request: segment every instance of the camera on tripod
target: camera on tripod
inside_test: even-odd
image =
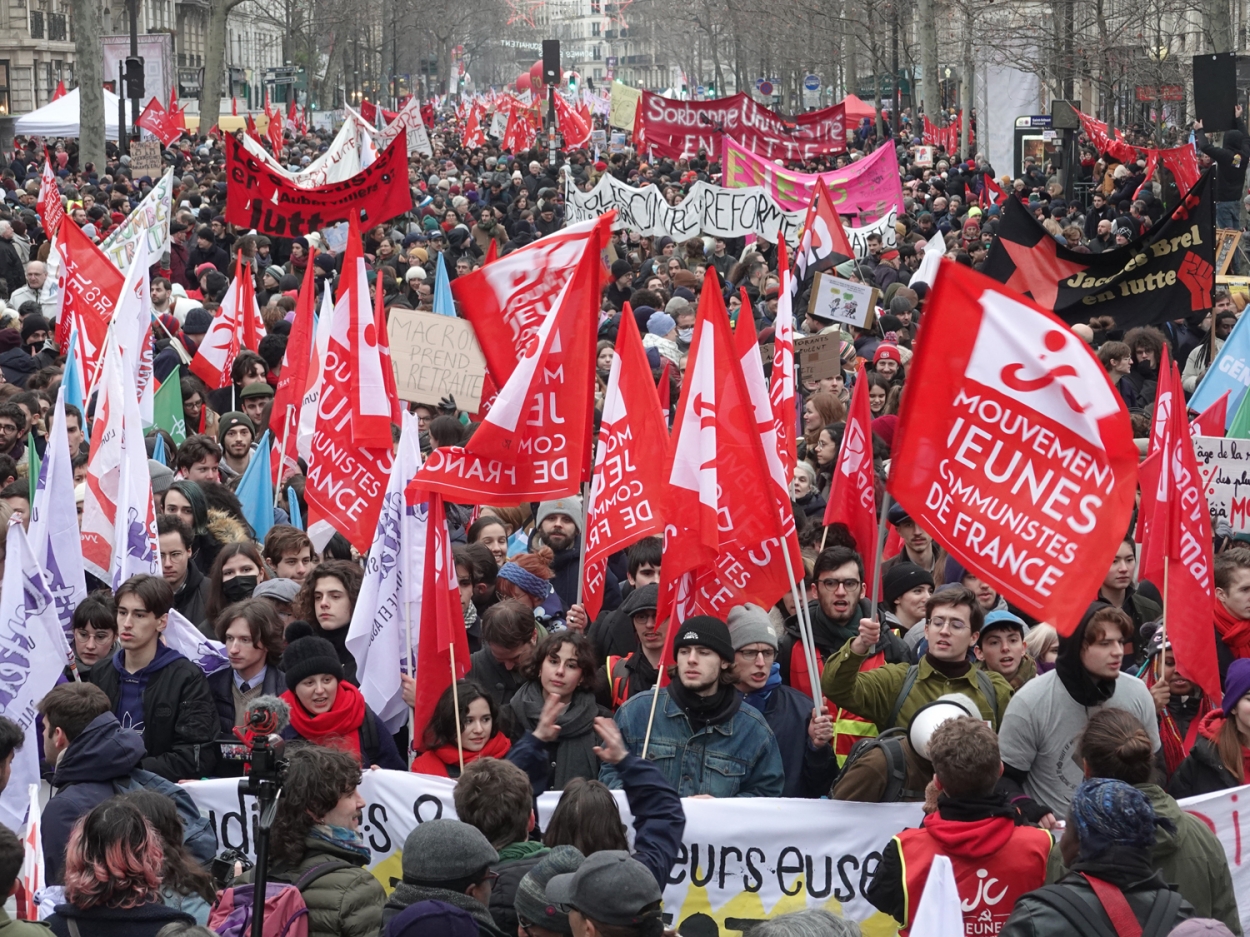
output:
[[[249,708],[246,728],[240,727],[234,730],[240,741],[245,743],[250,753],[247,776],[239,782],[239,793],[255,797],[257,801],[256,855],[251,930],[251,937],[262,937],[270,834],[288,765],[284,755],[285,742],[277,733],[284,723],[289,723],[289,708],[283,701],[270,697],[258,697]]]

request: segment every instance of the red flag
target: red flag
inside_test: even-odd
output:
[[[775,498],[760,495],[774,486],[766,461],[759,425],[714,271],[709,269],[699,304],[693,339],[674,426],[667,470],[666,522],[657,623],[670,618],[673,627],[694,614],[710,614],[723,619],[731,607],[748,602],[770,608],[786,589],[784,564],[776,555],[782,536]],[[671,660],[671,642],[666,642],[666,660]],[[660,669],[661,686],[666,682],[663,664]]]
[[[58,84],[52,99],[54,101],[58,100],[66,95],[67,93],[63,79]]]
[[[439,698],[451,686],[454,670],[455,680],[462,679],[469,669],[469,653],[443,500],[438,494],[430,494],[428,503],[426,545],[420,623],[417,643],[416,684],[413,730],[413,738],[419,745]]]
[[[409,503],[417,502],[421,491],[434,489],[457,502],[505,505],[526,501],[554,499],[576,493],[580,481],[588,478],[592,424],[596,331],[603,273],[600,255],[613,214],[601,216],[572,275],[535,334],[522,346],[523,354],[480,425],[465,447],[440,447],[431,454],[407,489]],[[503,267],[501,260],[484,271]]]
[[[364,554],[371,544],[391,467],[393,453],[390,426],[391,404],[386,398],[375,320],[371,309],[358,225],[351,219],[338,296],[330,326],[326,358],[320,362],[321,379],[305,493],[308,506],[308,532],[318,550],[336,530]]]
[[[373,103],[366,99],[362,99],[360,106],[360,114],[363,119],[371,125],[376,124],[377,116],[377,107]]]
[[[66,216],[51,159],[46,154],[45,163],[42,172],[36,207],[46,236],[50,238],[56,236],[61,220]]]
[[[245,127],[247,132],[255,137],[257,131],[256,125],[250,113],[245,114]]]
[[[1160,461],[1158,456],[1170,424],[1172,407],[1179,405],[1184,409],[1184,400],[1180,378],[1175,374],[1169,348],[1165,342],[1160,367],[1146,459],[1139,465],[1139,476],[1141,480],[1141,495],[1134,538],[1141,543],[1138,570],[1140,576],[1161,584],[1163,577],[1163,546],[1159,538],[1150,536],[1151,526],[1155,519],[1157,508],[1155,502]]]
[[[660,411],[666,427],[671,409],[671,368],[672,362],[665,357],[658,384]],[[622,323],[628,318],[633,318],[627,301],[622,318]],[[638,328],[635,319],[635,330]]]
[[[313,342],[314,312],[317,299],[315,285],[315,265],[307,263],[303,283],[299,292],[292,327],[286,347],[271,410],[270,425],[274,431],[271,467],[273,481],[276,486],[298,471],[297,441],[300,411],[307,383]]]
[[[778,268],[781,278],[775,321],[771,378],[769,393],[773,413],[778,452],[786,480],[791,479],[797,459],[797,426],[795,393],[793,314],[789,265],[784,239],[778,239]]]
[[[79,356],[84,366],[84,380],[90,380],[103,349],[109,325],[117,306],[124,284],[124,275],[75,223],[60,225],[55,245],[62,270],[59,280],[63,297],[62,311],[58,318],[55,341],[61,349],[66,349],[72,328],[77,327]]]
[[[275,156],[279,155],[284,145],[283,132],[283,120],[280,108],[275,108],[269,116],[269,120],[266,133],[268,137]]]
[[[1178,672],[1202,689],[1209,699],[1219,699],[1221,687],[1211,610],[1214,600],[1212,573],[1212,535],[1209,510],[1184,406],[1173,406],[1161,442],[1151,539],[1159,542],[1163,574],[1157,581],[1167,599],[1164,615],[1166,636],[1174,651]],[[1175,386],[1180,387],[1180,374],[1172,374]]]
[[[498,259],[498,251],[497,240],[492,237],[488,246],[484,261],[483,266],[487,265]]]
[[[644,347],[636,323],[631,315],[622,315],[604,403],[585,525],[586,549],[583,573],[583,603],[590,620],[596,619],[601,609],[608,557],[645,537],[662,532],[663,472],[662,454],[667,454],[669,440],[666,422],[661,414]]]
[[[515,154],[529,148],[533,141],[533,133],[528,125],[521,115],[519,108],[514,107],[510,112],[501,146],[505,149]]]
[[[231,135],[226,138],[227,169],[231,182],[227,189],[226,220],[262,234],[289,237],[301,236],[352,216],[371,227],[410,210],[412,205],[408,179],[406,133],[402,131],[372,164],[349,179],[317,187],[303,188],[271,171]]]
[[[915,521],[963,565],[1030,616],[1052,623],[1061,634],[1070,634],[1099,587],[1130,521],[1136,488],[1137,456],[1127,411],[1094,353],[1051,313],[971,269],[943,261],[931,289],[908,380],[923,393],[906,395],[893,448],[889,491]]]
[[[517,365],[520,353],[537,333],[544,318],[552,308],[582,257],[589,239],[599,226],[599,219],[574,225],[542,238],[452,282],[452,294],[464,317],[473,325],[491,376],[497,385],[505,384]]]
[[[829,191],[822,177],[818,178],[805,219],[795,260],[795,274],[800,281],[810,276],[812,271],[828,269],[855,257],[855,252],[843,227]]]
[[[1184,398],[1180,379],[1174,373],[1168,344],[1164,343],[1162,355],[1159,365],[1157,386],[1147,453],[1152,453],[1160,448],[1164,435],[1167,431],[1173,407],[1179,405],[1183,408]]]
[[[377,354],[383,380],[383,392],[389,404],[389,422],[397,426],[402,426],[403,416],[403,408],[398,396],[394,365],[389,344],[389,339],[383,282],[380,273],[375,282],[374,335],[376,339]],[[391,432],[389,426],[386,433],[390,436]],[[369,341],[367,332],[365,341]]]
[[[559,130],[564,137],[565,146],[570,149],[579,148],[587,145],[590,139],[591,129],[588,122],[584,121],[579,113],[568,105],[561,94],[557,93],[555,97],[555,107]]]
[[[1191,421],[1191,432],[1195,435],[1215,437],[1223,437],[1226,431],[1227,413],[1229,398],[1231,391],[1226,391],[1222,396]]]
[[[143,110],[137,122],[139,126],[151,132],[167,147],[181,136],[181,131],[169,113],[154,95]]]
[[[830,486],[830,491],[823,520],[825,527],[839,522],[847,526],[864,561],[864,582],[871,583],[875,581],[877,523],[871,418],[865,369],[862,360],[859,365],[844,432]]]
[[[240,349],[245,348],[255,351],[265,331],[255,296],[253,279],[250,267],[242,262],[241,253],[236,258],[235,278],[197,351],[190,364],[191,371],[202,379],[211,390],[230,386],[232,365]]]
[[[486,135],[481,126],[481,118],[484,112],[480,110],[479,106],[475,106],[469,115],[462,138],[463,147],[470,149],[484,146],[486,142]]]
[[[1007,197],[1006,193],[997,183],[989,173],[983,173],[983,182],[981,191],[978,197],[978,203],[984,209],[994,205],[1002,205]]]
[[[237,107],[237,98],[232,96],[231,102],[232,110],[232,116],[237,116],[238,112]]]
[[[489,369],[483,377],[483,386],[479,411],[472,416],[473,422],[481,422],[489,412],[498,395],[499,390],[492,378]]]

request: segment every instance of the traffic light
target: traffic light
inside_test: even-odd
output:
[[[128,56],[125,60],[125,76],[126,97],[133,99],[142,99],[145,93],[144,72],[144,59],[140,56]]]

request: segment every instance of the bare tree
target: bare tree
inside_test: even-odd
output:
[[[223,79],[227,21],[230,12],[244,0],[210,0],[204,47],[204,72],[200,104],[200,126],[206,130],[218,123]]]
[[[103,31],[100,0],[72,0],[71,11],[75,48],[75,75],[78,85],[80,112],[79,120],[80,164],[93,163],[101,170],[106,160],[105,135],[106,129],[99,38]]]

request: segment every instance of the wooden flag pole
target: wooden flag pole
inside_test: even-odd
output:
[[[1156,665],[1156,680],[1162,680],[1164,671],[1167,643],[1167,630],[1169,583],[1169,558],[1165,552],[1164,561],[1164,575],[1163,608],[1160,624],[1161,643]]]
[[[585,483],[581,486],[582,508],[582,517],[580,521],[580,536],[581,540],[579,553],[576,604],[581,605],[583,601],[584,573],[587,544],[587,537],[585,529],[588,512],[588,503],[589,483]],[[587,621],[587,631],[589,628],[589,621]]]
[[[652,731],[660,687],[660,680],[661,674],[657,672],[657,679],[655,687],[653,687],[653,696],[643,745],[640,757],[645,760],[647,756],[650,738]],[[663,662],[663,654],[661,657],[661,666]],[[670,637],[666,635],[666,642]]]
[[[874,620],[879,620],[879,612],[876,597],[880,590],[884,547],[886,536],[887,517],[892,500],[888,492],[884,493],[878,525],[876,551],[876,561],[874,566],[873,577],[869,598]]]
[[[787,544],[783,536],[781,551],[784,558],[795,604],[796,620],[798,624],[808,673],[811,684],[813,701],[818,715],[823,714],[823,694],[821,690],[819,669],[816,663],[816,651],[807,607],[796,579]]]
[[[278,481],[274,488],[274,508],[278,506],[282,489],[283,471],[286,449],[289,439],[290,422],[289,417],[294,404],[287,403],[284,418],[284,429],[281,450],[279,456],[279,464]],[[409,632],[409,642],[411,642],[411,636]]]
[[[463,774],[464,766],[464,757],[461,726],[461,718],[459,708],[454,641],[449,646],[451,674],[452,679],[453,707],[455,713],[456,737],[460,770]]]
[[[411,615],[411,609],[409,601],[403,601],[406,633],[407,661],[408,676],[415,681],[415,662],[413,650]],[[410,765],[417,750],[415,735],[415,708],[409,710],[409,763]]]

